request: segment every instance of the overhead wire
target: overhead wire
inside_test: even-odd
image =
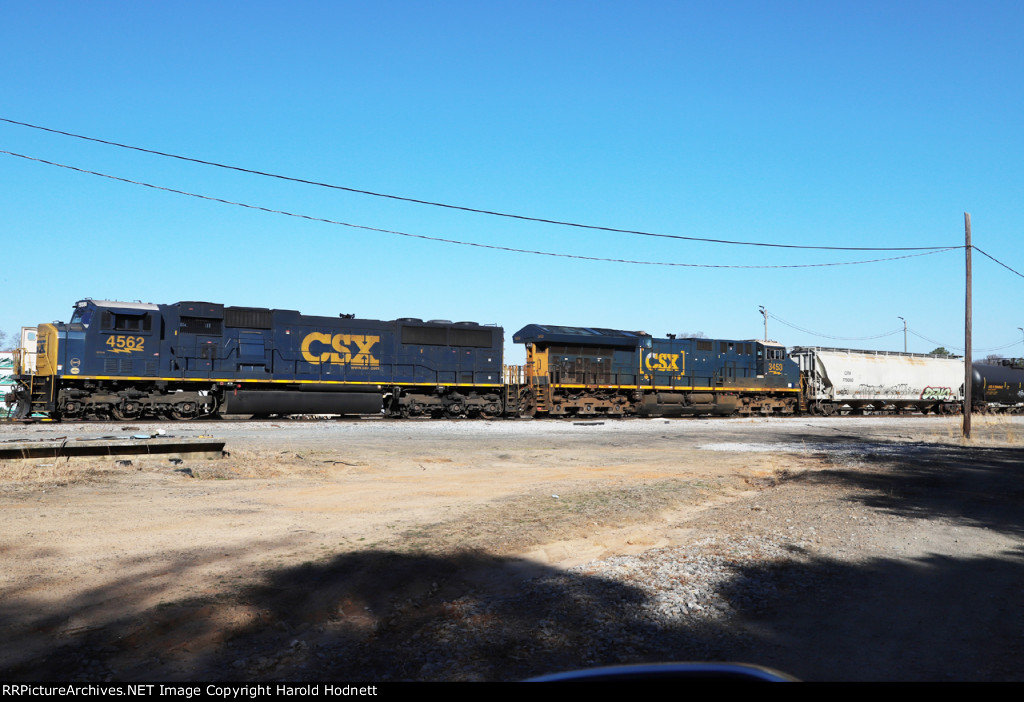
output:
[[[955,346],[951,344],[947,344],[927,337],[913,330],[908,328],[908,333],[919,338],[935,345],[939,347],[961,351],[965,351],[964,347]],[[975,349],[979,351],[983,349]]]
[[[816,332],[800,327],[785,320],[768,311],[768,316],[785,325],[792,328],[814,336],[836,340],[851,341],[857,341],[878,339],[894,335],[902,331],[902,328],[898,328],[892,331],[873,336],[857,337],[846,337],[829,335]]]
[[[977,247],[972,244],[972,248],[993,261],[999,265],[1005,268],[1013,273],[1018,276],[1024,278],[1024,274],[1022,274],[1001,261],[1000,261],[984,251]]]
[[[1023,342],[1020,340],[1017,340],[1001,346],[976,349],[971,350],[984,351],[994,351],[1001,350],[1015,346]]]
[[[679,235],[586,224],[568,221],[517,214],[408,197],[322,182],[236,166],[102,139],[0,117],[1,122],[138,152],[265,177],[364,195],[423,205],[511,219],[599,231],[687,241],[722,244],[807,250],[866,251],[943,251],[954,247],[937,246],[921,247],[850,247],[802,245],[732,240]]]
[[[3,150],[0,153],[61,168],[162,191],[265,212],[353,228],[437,242],[510,252],[603,262],[700,268],[753,269],[806,268],[865,264],[904,259],[964,248],[960,246],[940,247],[838,247],[793,245],[764,242],[751,242],[672,235],[583,224],[499,212],[403,197],[275,174],[123,144],[26,123],[0,117],[0,121],[80,139],[175,159],[289,181],[396,200],[509,218],[595,230],[701,242],[811,250],[883,251],[923,251],[917,254],[858,261],[777,265],[704,264],[607,258],[509,247],[430,236],[355,224],[248,204],[128,179]],[[770,317],[789,327],[817,337],[846,341],[872,340],[899,334],[900,329],[873,336],[847,337],[824,334],[803,328],[769,312]],[[973,244],[972,249],[1023,279],[1023,274]],[[941,343],[908,329],[914,336],[939,346],[962,351],[963,347]],[[974,350],[979,351],[998,351],[1022,342],[1014,341],[1004,345]]]
[[[958,346],[937,341],[920,334],[908,328],[908,332],[921,339],[937,345],[939,347],[956,350],[963,352],[965,347]],[[1017,340],[1000,346],[992,347],[978,348],[972,347],[972,353],[977,352],[987,352],[996,351],[1012,347],[1023,342],[1021,340]]]
[[[817,337],[845,341],[860,341],[877,339],[895,335],[903,331],[902,327],[879,335],[859,337],[844,337],[825,334],[804,328],[787,321],[768,311],[767,316],[791,328]],[[939,347],[961,351],[965,348],[931,339],[909,328],[906,332]],[[1024,343],[1024,340],[1016,340],[1000,346],[974,349],[972,350],[982,352],[996,351],[1008,348]]]
[[[783,269],[823,267],[875,263],[930,255],[961,248],[950,247],[899,256],[866,260],[809,264],[764,265],[704,264],[607,258],[517,248],[417,234],[362,225],[254,205],[119,177],[0,149],[2,154],[116,181],[219,203],[318,222],[430,241],[502,251],[591,261],[693,268],[728,269]]]

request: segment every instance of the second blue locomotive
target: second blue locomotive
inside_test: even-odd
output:
[[[800,407],[800,376],[797,364],[787,358],[784,346],[768,341],[656,338],[643,332],[597,328],[530,325],[514,334],[514,342],[526,344],[527,353],[525,388],[520,394],[524,413],[537,416],[644,415],[648,416],[792,414]]]

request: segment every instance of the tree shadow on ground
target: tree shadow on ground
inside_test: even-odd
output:
[[[857,564],[816,558],[803,562],[741,568],[722,594],[740,606],[733,633],[746,630],[749,634],[730,651],[739,659],[777,668],[804,680],[899,681],[994,680],[1024,680],[1023,647],[1024,607],[1017,596],[1024,585],[1024,554],[1019,551],[995,557],[958,558],[936,555],[904,560],[878,558]],[[776,596],[763,606],[744,606],[751,581],[768,580]]]
[[[137,606],[152,590],[136,582],[113,582],[61,606],[50,606],[23,593],[0,604],[0,625],[13,634],[2,643],[4,659],[12,661],[0,674],[6,680],[318,680],[501,679],[575,666],[582,632],[589,632],[596,613],[643,601],[644,595],[636,588],[582,575],[546,589],[543,603],[523,601],[518,588],[524,577],[545,578],[562,577],[560,571],[478,553],[431,556],[369,551],[336,556],[323,562],[273,570],[259,583],[228,596],[195,597],[146,609]],[[94,606],[117,598],[129,614],[96,617]],[[184,579],[195,562],[183,560],[162,570],[178,570]],[[48,643],[19,655],[25,642],[42,638]],[[538,667],[537,652],[545,651],[544,666]],[[88,626],[71,626],[75,620],[89,622]]]
[[[654,615],[650,609],[651,595],[636,587],[585,574],[535,567],[524,582],[523,563],[475,553],[438,557],[373,551],[337,556],[323,563],[276,570],[264,582],[228,600],[182,601],[55,641],[50,650],[0,673],[7,680],[342,680],[516,680],[546,673],[622,663],[662,661],[741,661],[771,666],[806,680],[959,680],[1020,679],[1024,610],[1018,597],[1024,578],[1022,553],[996,558],[926,558],[911,562],[880,559],[858,565],[814,558],[758,563],[736,560],[732,576],[717,592],[726,605],[718,618]]]
[[[1016,536],[1024,535],[1024,448],[1002,448],[959,446],[936,444],[884,444],[834,438],[831,443],[848,447],[852,451],[849,460],[858,464],[845,469],[839,461],[830,469],[803,473],[792,480],[813,483],[830,482],[852,488],[849,499],[856,500],[868,506],[907,518],[946,519],[964,526],[981,527]],[[821,436],[806,436],[804,441],[821,443]]]

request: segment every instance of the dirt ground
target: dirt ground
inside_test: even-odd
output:
[[[233,423],[0,425],[0,441],[149,433],[161,428],[180,437],[212,435],[225,440],[228,457],[212,460],[130,457],[130,467],[109,458],[0,461],[0,624],[0,677],[7,680],[241,680],[520,679],[557,670],[647,660],[739,660],[773,667],[806,680],[1019,680],[1024,678],[1024,470],[1024,418],[976,417],[970,445],[959,440],[959,418],[853,417],[821,419],[566,421],[350,421]],[[770,562],[730,561],[730,581],[715,595],[729,600],[729,618],[715,620],[715,632],[691,619],[664,620],[629,640],[582,652],[618,606],[614,599],[586,606],[523,596],[525,585],[557,575],[590,593],[609,586],[609,557],[676,558],[696,544],[739,544],[741,540],[777,546]]]

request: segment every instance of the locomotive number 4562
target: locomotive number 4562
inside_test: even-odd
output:
[[[111,336],[107,338],[106,344],[113,353],[127,353],[144,351],[144,337],[138,336]]]

